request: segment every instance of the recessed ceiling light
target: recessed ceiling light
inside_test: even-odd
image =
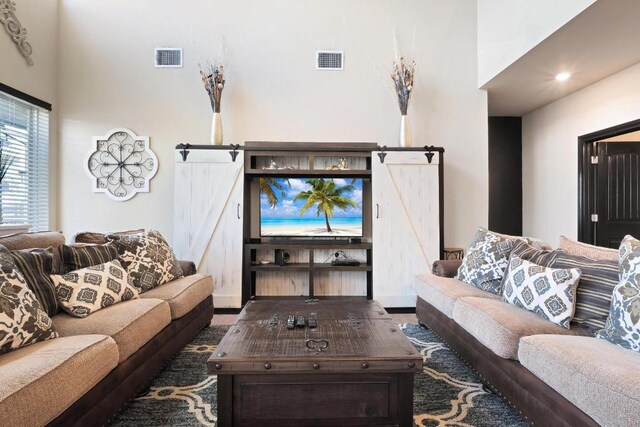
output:
[[[555,76],[555,79],[558,81],[564,81],[568,80],[571,76],[571,74],[567,72],[561,72]]]

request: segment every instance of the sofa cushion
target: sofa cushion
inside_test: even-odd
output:
[[[600,424],[610,426],[626,426],[637,425],[640,418],[640,354],[614,345],[604,340],[588,337],[548,335],[540,335],[522,338],[518,353],[522,365]]]
[[[53,323],[60,336],[71,336],[89,334],[98,334],[107,335],[113,338],[118,346],[120,363],[125,360],[145,344],[171,322],[170,306],[164,301],[155,299],[136,299],[108,307],[98,311],[84,318],[76,318],[63,313],[54,316]]]
[[[18,233],[0,237],[0,245],[4,246],[11,251],[24,249],[54,247],[52,248],[56,248],[60,245],[65,243],[65,238],[62,233],[54,231],[44,231],[38,232]]]
[[[458,298],[471,296],[475,297],[495,299],[499,299],[499,296],[482,290],[453,278],[443,277],[431,274],[419,275],[415,288],[418,296],[431,305],[450,318],[452,318],[454,304]]]
[[[604,328],[598,332],[597,336],[608,340],[617,345],[640,352],[640,241],[628,235],[623,240],[619,249],[620,261],[620,281],[613,291],[609,315]]]
[[[28,287],[24,279],[18,270],[4,265],[0,270],[0,354],[8,352],[37,342],[56,338],[57,334],[49,317],[42,309],[39,302],[33,293]]]
[[[559,249],[565,250],[568,254],[583,256],[597,260],[609,260],[618,261],[619,257],[618,251],[615,249],[591,245],[573,240],[561,235],[559,241]]]
[[[453,310],[453,320],[494,353],[502,358],[518,360],[518,348],[520,337],[541,334],[575,334],[575,331],[566,329],[540,317],[533,313],[499,300],[473,297],[462,297],[455,302]]]
[[[51,277],[55,285],[57,295],[61,308],[69,314],[75,317],[85,317],[97,311],[121,302],[139,298],[138,292],[129,282],[129,277],[126,271],[116,259],[109,262],[73,271],[63,275],[52,275]]]
[[[541,317],[568,329],[570,321],[573,317],[575,311],[576,291],[581,272],[578,268],[562,269],[556,269],[539,265],[522,259],[516,255],[512,253],[503,285],[503,296],[502,300],[537,314]]]
[[[129,230],[109,233],[93,232],[86,231],[77,233],[74,237],[74,241],[77,243],[96,244],[104,244],[115,238],[118,238],[123,235],[126,235],[142,233],[146,230],[143,229],[138,229],[134,230]]]
[[[119,259],[127,270],[132,279],[132,283],[141,293],[163,284],[167,283],[183,276],[182,270],[172,250],[160,232],[153,230],[144,233],[129,235],[123,235],[114,242],[117,248]]]
[[[170,307],[172,319],[180,318],[186,314],[206,298],[212,295],[214,289],[213,278],[209,275],[197,274],[181,278],[155,288],[140,295],[143,298],[154,298],[166,301]]]
[[[62,245],[57,247],[63,270],[58,273],[64,274],[68,272],[82,269],[88,267],[105,263],[117,259],[118,255],[115,245],[112,242],[101,245],[87,245],[83,244],[69,245]]]
[[[34,344],[7,354],[0,356],[0,410],[2,417],[0,424],[8,426],[30,426],[45,425],[63,412],[73,403],[105,377],[118,364],[118,350],[114,341],[109,337],[100,335],[83,335],[81,336],[60,338]]]
[[[477,232],[465,256],[456,276],[457,279],[486,291],[499,295],[501,292],[501,285],[504,274],[508,264],[509,256],[514,247],[520,240],[506,238],[480,227]]]
[[[609,311],[613,290],[619,281],[619,268],[617,260],[596,260],[582,256],[572,255],[564,251],[560,251],[551,267],[558,268],[570,268],[575,267],[581,269],[581,274],[577,290],[576,301],[576,309],[572,324],[580,324],[585,325],[595,331],[604,328]]]
[[[59,307],[57,302],[55,288],[50,276],[54,273],[54,258],[53,248],[39,248],[18,250],[11,253],[15,264],[22,274],[26,281],[29,288],[33,291],[45,312],[50,316],[57,314]]]

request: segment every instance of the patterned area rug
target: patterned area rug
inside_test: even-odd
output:
[[[401,328],[422,355],[425,363],[423,373],[415,376],[414,407],[414,422],[419,426],[527,426],[526,422],[507,402],[484,386],[470,368],[465,364],[431,331],[417,324],[401,324]],[[228,325],[206,328],[169,364],[148,390],[135,399],[111,425],[118,426],[216,426],[216,377],[207,375],[206,361],[228,329]]]

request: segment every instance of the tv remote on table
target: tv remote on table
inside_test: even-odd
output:
[[[315,317],[309,317],[307,321],[307,324],[309,328],[316,328],[317,326],[317,321]]]
[[[294,329],[295,325],[295,318],[293,315],[289,315],[287,321],[287,329],[292,330],[290,329]]]
[[[302,315],[298,315],[295,320],[295,326],[297,326],[299,328],[304,328],[305,324],[305,317]]]

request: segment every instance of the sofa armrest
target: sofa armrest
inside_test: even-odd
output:
[[[463,262],[460,260],[438,260],[433,263],[432,271],[434,275],[443,277],[447,277],[452,278],[456,276],[458,269]]]
[[[192,275],[196,273],[196,266],[194,262],[193,261],[179,260],[178,261],[178,262],[183,272],[184,277]]]

